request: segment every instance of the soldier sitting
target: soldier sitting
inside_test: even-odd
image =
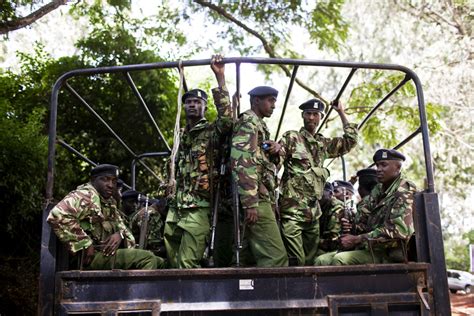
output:
[[[414,232],[413,219],[414,197],[416,189],[413,183],[404,179],[401,172],[402,162],[406,160],[402,153],[395,150],[381,149],[374,154],[373,159],[377,167],[377,178],[379,182],[371,192],[363,206],[363,212],[368,215],[363,219],[364,223],[359,224],[355,235],[348,234],[341,237],[341,247],[346,250],[357,249],[350,251],[337,253],[332,260],[331,265],[341,265],[375,263],[390,262],[402,262],[404,258],[403,247],[408,241]]]
[[[323,196],[320,201],[320,203],[322,214],[319,220],[320,230],[320,239],[316,258],[313,265],[329,265],[339,246],[339,238],[342,234],[341,220],[344,215],[344,204],[333,196],[333,189],[332,184],[328,182],[325,186]]]
[[[148,251],[137,249],[133,249],[135,242],[133,235],[126,226],[116,204],[116,200],[112,196],[115,189],[118,175],[118,167],[112,165],[104,164],[96,167],[91,170],[89,183],[80,186],[75,190],[71,192],[52,209],[47,219],[58,238],[65,243],[73,254],[83,251],[82,263],[85,268],[90,270],[111,269],[155,269],[164,267],[164,260]],[[123,243],[128,249],[118,249]]]

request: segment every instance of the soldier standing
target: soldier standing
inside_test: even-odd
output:
[[[133,235],[125,225],[117,207],[113,193],[116,188],[118,173],[118,167],[112,165],[104,164],[91,169],[91,179],[89,183],[79,186],[76,190],[71,192],[50,211],[47,220],[59,239],[68,246],[69,250],[74,254],[84,250],[82,263],[86,269],[96,270],[117,268],[118,269],[155,269],[164,267],[164,260],[148,251],[137,249],[133,249],[135,242]],[[118,249],[123,242],[128,249]]]
[[[278,143],[270,140],[270,134],[263,118],[272,116],[278,92],[275,88],[265,86],[261,86],[253,89],[249,92],[251,109],[242,113],[234,128],[231,152],[231,164],[233,172],[233,180],[237,182],[241,206],[244,212],[244,220],[242,253],[241,257],[242,265],[249,265],[255,262],[257,266],[262,267],[288,266],[288,257],[279,230],[274,212],[276,181],[276,163],[279,159],[278,154],[280,147]]]
[[[332,260],[331,265],[343,265],[390,262],[402,262],[404,258],[402,243],[406,245],[414,232],[413,219],[414,197],[416,189],[413,183],[405,179],[401,172],[402,163],[405,159],[404,155],[395,150],[381,149],[374,154],[373,159],[377,167],[377,178],[379,182],[371,192],[366,203],[362,206],[368,215],[363,223],[364,231],[356,231],[357,235],[348,234],[341,237],[341,248],[346,249],[357,249],[336,254]]]
[[[316,255],[320,232],[318,220],[321,215],[321,211],[318,200],[322,198],[324,185],[329,175],[329,170],[323,167],[323,162],[329,158],[334,158],[349,152],[357,143],[358,133],[356,125],[348,123],[342,102],[332,103],[333,107],[339,115],[343,125],[344,133],[343,137],[328,138],[316,133],[319,124],[324,112],[324,104],[319,99],[312,99],[298,106],[302,111],[302,115],[304,126],[298,131],[289,131],[285,133],[279,143],[282,148],[280,152],[285,170],[282,177],[280,202],[281,222],[283,236],[286,248],[290,257],[295,257],[298,265],[312,265]]]
[[[170,207],[167,215],[164,232],[164,240],[169,262],[172,268],[195,268],[200,267],[200,262],[203,256],[206,245],[206,241],[209,235],[212,186],[216,175],[219,162],[216,158],[221,140],[225,134],[231,132],[232,124],[232,115],[229,94],[225,84],[225,65],[219,62],[223,59],[219,54],[212,58],[211,67],[217,79],[218,87],[212,90],[219,117],[215,123],[210,124],[204,116],[207,106],[207,95],[203,90],[197,89],[190,90],[183,95],[182,100],[184,104],[187,124],[180,136],[180,144],[176,158],[176,194],[170,202]]]

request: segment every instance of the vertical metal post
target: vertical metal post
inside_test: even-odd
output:
[[[289,99],[292,89],[296,76],[299,66],[295,65],[297,66],[294,66],[292,75],[290,81],[288,89],[286,95],[283,107],[282,112],[277,129],[275,136],[275,141],[279,140],[278,139],[279,134],[280,130],[283,120],[286,110],[286,109]]]

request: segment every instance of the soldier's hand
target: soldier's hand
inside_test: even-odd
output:
[[[251,225],[257,222],[258,220],[258,212],[256,208],[247,208],[249,209],[245,209],[245,222],[250,225]]]
[[[225,71],[225,65],[226,64],[222,63],[223,56],[219,54],[217,54],[212,56],[211,61],[211,68],[213,71],[215,75],[219,85],[221,87],[225,85],[224,77]]]
[[[334,110],[339,113],[344,113],[344,107],[341,101],[339,100],[335,101],[331,101],[330,105],[331,105]]]
[[[268,144],[270,146],[265,151],[269,152],[269,154],[273,155],[278,154],[281,148],[281,145],[277,142],[270,140],[268,140],[264,142],[264,144]]]
[[[120,245],[122,241],[122,237],[120,233],[118,232],[111,235],[104,241],[103,242],[104,245],[103,252],[105,256],[111,256],[115,255],[116,251]]]
[[[361,238],[362,237],[353,235],[347,234],[346,235],[342,235],[340,238],[340,245],[343,250],[347,250],[352,249],[361,242]]]
[[[344,234],[350,233],[352,229],[352,224],[349,220],[345,218],[341,218],[341,222],[342,230]]]
[[[95,254],[95,250],[93,245],[91,245],[85,250],[84,250],[85,252],[83,265],[86,266],[88,266],[92,261]]]

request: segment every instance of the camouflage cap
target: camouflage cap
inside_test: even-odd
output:
[[[255,96],[257,97],[268,96],[272,96],[277,97],[279,92],[275,89],[271,87],[267,86],[257,86],[248,92],[249,95],[253,97]]]
[[[206,103],[208,99],[208,96],[206,92],[200,89],[193,89],[188,91],[182,96],[182,102],[184,103],[187,98],[192,97],[198,98],[204,100]]]
[[[334,189],[340,188],[344,188],[348,191],[350,191],[353,195],[355,192],[355,190],[353,186],[350,182],[339,180],[337,180],[332,183]]]
[[[317,99],[310,99],[299,106],[299,109],[303,111],[312,110],[323,113],[325,108],[324,104],[321,100]]]
[[[375,153],[373,157],[373,162],[377,162],[381,160],[392,160],[405,161],[406,159],[404,155],[396,150],[392,149],[380,149],[375,152]]]
[[[90,175],[91,177],[104,176],[113,176],[118,177],[119,173],[119,169],[117,166],[109,164],[100,164],[102,165],[98,165],[91,170]]]

